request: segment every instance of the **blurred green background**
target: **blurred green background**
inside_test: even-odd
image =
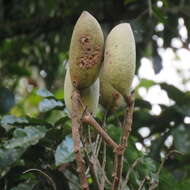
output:
[[[64,106],[64,93],[63,89],[65,70],[68,58],[69,43],[74,25],[83,10],[89,11],[99,22],[106,37],[109,31],[117,24],[123,22],[129,22],[134,32],[137,50],[137,65],[134,86],[136,90],[136,99],[133,128],[125,158],[123,177],[125,177],[134,162],[139,159],[137,164],[130,174],[126,190],[149,189],[167,190],[170,188],[174,190],[189,190],[190,186],[190,92],[188,87],[190,76],[190,67],[184,67],[185,62],[181,59],[185,56],[189,57],[189,40],[188,31],[190,31],[190,0],[93,0],[89,1],[85,0],[0,0],[0,190],[45,190],[52,189],[51,183],[38,171],[29,172],[23,175],[23,172],[32,168],[36,168],[52,177],[58,190],[79,189],[78,181],[73,160],[71,133],[71,124]],[[123,119],[122,110],[108,116],[106,127],[109,134],[117,141],[120,133],[117,123]],[[174,82],[178,77],[181,82],[179,86],[164,80],[159,81],[155,78],[162,73],[167,65],[176,70],[176,76],[172,75]],[[160,100],[156,103],[147,97],[149,91],[155,87],[163,92],[156,97]],[[108,148],[106,167],[107,176],[111,176],[112,160],[112,151]],[[173,60],[178,62],[178,68],[169,61],[164,60],[163,54],[167,57],[168,48],[172,52]],[[99,108],[96,118],[101,123],[104,114],[103,110]],[[95,189],[91,176],[89,176],[90,189]],[[186,51],[183,57],[177,54],[180,50]],[[165,160],[164,166],[159,173],[160,164]],[[166,95],[169,104],[162,101]],[[148,70],[152,68],[152,79]],[[155,105],[158,109],[154,111]],[[141,188],[144,179],[144,184]]]

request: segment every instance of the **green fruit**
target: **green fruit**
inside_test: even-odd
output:
[[[106,109],[110,111],[114,111],[115,109],[125,107],[126,105],[126,103],[123,97],[109,82],[106,78],[104,74],[104,73],[101,72],[100,75],[100,104]]]
[[[87,106],[87,112],[88,110],[91,114],[95,114],[96,111],[98,106],[99,98],[99,79],[98,79],[88,88],[80,90],[81,99],[82,103],[86,108]],[[69,112],[70,116],[72,112],[72,93],[74,89],[74,88],[71,81],[69,69],[68,69],[66,73],[64,87],[64,98],[66,107]],[[80,103],[79,105],[79,111],[81,116],[84,110],[82,105]]]
[[[105,74],[106,79],[110,82],[111,85],[125,97],[129,95],[131,86],[135,72],[136,57],[135,42],[132,30],[129,23],[124,23],[118,25],[112,29],[107,38],[106,41],[104,57],[103,71]]]
[[[78,20],[74,28],[71,40],[69,54],[69,59],[71,79],[74,86],[80,89],[86,88],[93,84],[97,78],[99,74],[100,69],[103,55],[104,40],[103,33],[99,24],[95,18],[90,14],[86,11],[83,11]]]

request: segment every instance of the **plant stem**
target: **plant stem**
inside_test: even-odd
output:
[[[123,157],[125,150],[127,146],[127,142],[131,129],[133,116],[134,104],[133,97],[133,93],[131,96],[126,98],[126,101],[128,105],[127,111],[126,111],[124,119],[124,123],[123,127],[122,136],[120,142],[120,150],[119,148],[116,152],[114,160],[114,164],[115,166],[114,171],[112,176],[113,176],[112,190],[118,190],[120,186],[121,176],[122,178],[123,162]]]
[[[118,149],[118,147],[117,143],[115,143],[112,139],[104,130],[97,122],[90,114],[86,112],[82,118],[82,122],[83,122],[90,125],[96,129],[96,130],[108,145],[110,145],[114,150],[114,151]]]
[[[79,131],[81,123],[80,120],[79,107],[80,93],[75,89],[74,91],[73,89],[72,100],[72,136],[74,145],[74,149],[75,157],[77,165],[77,171],[79,174],[81,189],[84,190],[89,190],[89,188],[86,176],[85,175],[85,163],[82,157],[80,149],[80,143],[81,145],[80,139],[80,135]]]

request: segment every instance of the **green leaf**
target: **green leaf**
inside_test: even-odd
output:
[[[14,106],[15,102],[15,97],[13,92],[8,89],[4,87],[0,87],[0,114],[4,114],[10,111],[10,109]]]
[[[38,90],[37,90],[36,94],[40,96],[45,98],[54,97],[54,95],[52,93],[45,89],[40,89]]]
[[[13,149],[4,150],[6,149],[0,149],[0,176],[4,176],[10,168],[9,168],[13,163],[19,159],[26,149],[26,147],[21,147],[23,148]]]
[[[155,83],[155,82],[151,80],[145,79],[141,79],[140,83],[139,84],[136,88],[137,89],[141,87],[145,87],[147,89],[156,84]]]
[[[37,144],[41,138],[42,139],[46,134],[47,130],[44,126],[37,126],[35,127],[26,127],[23,129],[19,129],[21,128],[16,129],[13,134],[13,138],[5,143],[4,146],[7,149],[13,149],[19,147],[29,147],[31,145]]]
[[[8,131],[13,128],[13,125],[18,125],[16,124],[20,125],[23,125],[28,124],[28,120],[25,118],[21,118],[21,117],[19,118],[11,115],[7,115],[3,117],[2,118],[0,122],[1,126],[7,131]]]
[[[148,101],[138,98],[136,99],[135,100],[135,105],[136,107],[140,107],[141,109],[145,108],[150,110],[152,106],[151,105]]]
[[[64,105],[61,101],[57,101],[53,99],[47,99],[47,98],[43,100],[39,103],[39,109],[41,112],[45,112],[55,109],[62,109]]]
[[[152,6],[153,14],[153,15],[157,18],[159,22],[166,24],[167,22],[167,17],[165,16],[163,11],[159,8],[154,6],[153,8]]]
[[[182,181],[177,183],[176,189],[183,190],[189,190],[190,184],[190,180],[189,179],[187,180],[182,180]]]
[[[149,176],[152,175],[152,178],[155,177],[153,178],[157,177],[152,174],[156,172],[156,167],[155,163],[151,158],[147,157],[142,157],[139,163],[136,167],[139,173],[142,178],[145,176]],[[155,178],[154,180],[156,180]],[[158,182],[158,179],[157,180]]]
[[[170,85],[166,83],[161,83],[160,86],[165,90],[166,90],[167,93],[169,97],[170,98],[176,102],[176,103],[181,105],[182,104],[187,105],[185,104],[189,104],[190,100],[190,96],[189,93],[186,93],[180,90],[174,86]]]
[[[55,165],[58,166],[65,163],[72,162],[74,159],[73,146],[73,142],[71,137],[70,136],[66,136],[65,138],[58,146],[55,153]]]
[[[177,183],[176,180],[173,175],[164,168],[162,168],[159,178],[159,183],[158,190],[166,190],[170,189],[175,190],[180,190],[176,188]]]
[[[173,131],[172,133],[174,137],[174,144],[177,151],[188,154],[190,153],[190,129],[188,128],[184,128],[186,127],[182,125],[180,126]]]

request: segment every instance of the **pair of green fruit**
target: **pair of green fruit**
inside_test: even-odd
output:
[[[71,40],[69,55],[69,67],[66,74],[64,89],[64,97],[66,106],[69,112],[72,113],[72,92],[76,87],[80,92],[82,103],[90,113],[95,113],[99,102],[99,96],[100,98],[100,102],[103,107],[109,110],[114,110],[118,108],[126,106],[125,97],[129,96],[132,81],[134,76],[135,70],[136,55],[135,44],[133,33],[129,24],[125,22],[114,27],[108,35],[104,46],[104,37],[100,26],[96,19],[86,11],[84,11],[79,18],[74,28]],[[83,108],[81,104],[80,109],[82,113]]]

